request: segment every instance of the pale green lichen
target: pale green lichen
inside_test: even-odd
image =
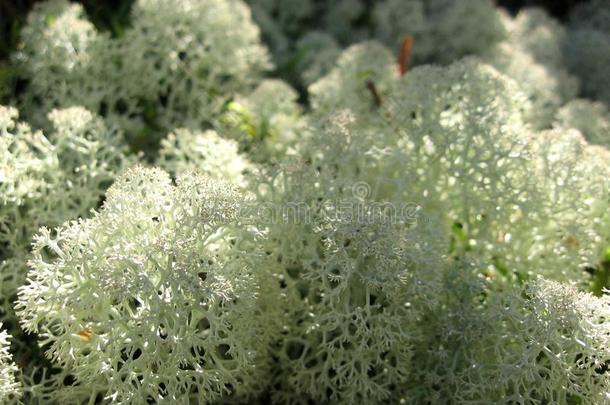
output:
[[[13,363],[11,354],[9,350],[9,343],[10,335],[8,335],[6,331],[0,329],[0,402],[4,404],[17,404],[22,394],[22,388],[17,379],[18,367]],[[0,323],[0,328],[2,328],[2,323]]]
[[[23,326],[29,331],[38,333],[50,359],[73,373],[77,381],[84,386],[101,380],[107,387],[105,398],[116,403],[139,404],[148,400],[178,402],[197,401],[207,403],[226,396],[252,396],[265,387],[267,370],[266,345],[274,331],[272,314],[262,313],[258,303],[265,276],[251,267],[247,251],[241,242],[243,231],[234,224],[239,213],[241,196],[233,186],[193,174],[181,176],[173,187],[169,175],[160,170],[136,168],[124,174],[110,189],[103,207],[91,219],[75,221],[53,230],[42,228],[35,238],[28,284],[20,289],[19,306]]]
[[[172,0],[135,0],[129,25],[111,35],[94,27],[79,4],[53,0],[33,6],[12,61],[21,90],[16,100],[28,124],[18,122],[17,109],[0,106],[0,320],[13,339],[0,332],[0,402],[65,405],[176,403],[376,404],[435,403],[601,404],[610,402],[610,303],[605,288],[610,281],[610,173],[607,62],[609,7],[601,0],[576,7],[566,28],[539,8],[524,8],[514,17],[485,0],[380,1]],[[415,39],[410,54],[397,57],[407,35]],[[126,167],[140,157],[161,168]],[[271,67],[261,32],[279,67],[267,77]],[[144,154],[129,156],[125,139]]]

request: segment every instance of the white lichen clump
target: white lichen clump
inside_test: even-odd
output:
[[[2,318],[8,317],[14,328],[17,323],[11,311],[17,288],[25,281],[27,256],[33,236],[41,226],[54,227],[68,220],[88,216],[90,210],[98,206],[107,188],[130,161],[125,143],[119,131],[107,127],[103,120],[83,108],[75,107],[62,110],[54,110],[48,115],[54,129],[46,135],[39,131],[33,131],[29,125],[17,121],[17,109],[0,106],[0,241],[2,245],[0,249],[1,270],[0,293]]]
[[[253,159],[260,162],[273,161],[295,153],[299,143],[303,141],[306,136],[306,130],[302,115],[302,110],[297,101],[298,95],[294,89],[284,82],[279,80],[263,80],[249,95],[238,97],[228,105],[227,110],[220,120],[219,131],[229,137],[238,141],[241,149]]]
[[[54,108],[78,105],[88,108],[94,112],[99,112],[100,106],[108,94],[109,86],[98,76],[109,60],[108,52],[111,45],[108,36],[99,32],[86,18],[82,5],[70,3],[66,0],[53,0],[36,4],[28,16],[26,24],[21,32],[19,51],[14,56],[21,77],[27,81],[27,90],[20,95],[21,112],[33,125],[40,126],[48,123],[46,115]]]
[[[239,185],[244,185],[245,180],[244,176],[252,164],[239,152],[237,142],[230,139],[221,138],[215,131],[209,130],[202,132],[185,129],[177,129],[171,133],[162,141],[160,153],[157,164],[174,176],[179,176],[190,171],[196,170],[210,177]]]
[[[606,226],[608,217],[603,210],[608,197],[607,167],[603,162],[608,151],[589,146],[571,132],[534,133],[527,124],[532,107],[518,83],[476,59],[466,59],[444,68],[423,66],[414,69],[401,79],[387,51],[374,42],[351,47],[340,57],[336,68],[326,77],[313,84],[310,89],[314,115],[322,118],[337,109],[349,109],[354,117],[344,140],[335,143],[327,140],[337,138],[336,131],[321,130],[312,143],[312,156],[319,156],[322,165],[371,184],[374,197],[381,201],[414,202],[438,213],[445,223],[445,233],[456,233],[453,249],[478,252],[494,263],[500,273],[518,275],[540,273],[552,278],[580,280],[585,268],[599,264],[609,237]],[[377,55],[374,60],[385,64],[372,62],[366,55]]]
[[[238,0],[174,1],[140,0],[135,3],[132,13],[132,26],[120,42],[119,57],[125,61],[124,76],[120,78],[125,89],[124,101],[129,112],[133,110],[146,114],[147,109],[156,123],[167,131],[179,126],[207,123],[220,111],[224,103],[233,95],[255,85],[261,74],[271,67],[265,46],[261,46],[259,29],[251,20],[250,11],[244,3]],[[144,100],[145,104],[131,105],[139,100]]]
[[[161,170],[136,168],[122,176],[110,189],[103,207],[91,219],[75,221],[53,230],[44,228],[36,235],[28,284],[20,290],[19,305],[23,326],[29,331],[39,333],[49,358],[61,366],[72,370],[77,381],[84,386],[102,380],[107,386],[106,398],[120,404],[138,404],[148,400],[182,403],[192,400],[206,403],[225,396],[250,396],[266,385],[266,345],[273,330],[273,318],[262,312],[259,303],[264,276],[251,267],[246,248],[242,243],[241,229],[232,224],[239,212],[240,195],[233,187],[193,174],[180,177],[177,186],[172,186],[169,176]]]
[[[218,114],[227,100],[233,95],[255,84],[262,73],[271,67],[265,46],[260,45],[259,28],[252,23],[249,9],[240,0],[174,1],[139,0],[134,4],[130,27],[121,38],[112,38],[98,31],[85,17],[81,6],[72,4],[65,0],[54,0],[36,7],[29,16],[21,40],[21,50],[16,57],[22,76],[28,83],[21,99],[24,115],[39,125],[45,125],[44,115],[52,108],[81,105],[121,125],[129,135],[137,139],[163,134],[179,126],[208,123]]]

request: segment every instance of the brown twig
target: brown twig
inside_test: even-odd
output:
[[[408,69],[408,65],[413,44],[414,40],[412,36],[406,36],[403,41],[400,52],[399,61],[399,70],[400,76],[404,76]]]

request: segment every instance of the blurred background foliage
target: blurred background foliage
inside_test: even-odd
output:
[[[35,3],[41,0],[0,0],[0,77],[7,68],[5,62],[18,40],[18,34],[24,22],[28,12]],[[91,20],[98,28],[110,31],[115,35],[121,35],[125,27],[129,22],[129,11],[133,0],[79,0],[83,4]],[[533,6],[543,7],[553,15],[561,19],[577,4],[586,0],[497,0],[498,4],[515,13],[522,7]]]

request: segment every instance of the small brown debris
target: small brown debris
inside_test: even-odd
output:
[[[366,84],[367,89],[370,91],[373,97],[374,102],[377,107],[380,107],[382,104],[382,100],[373,81],[369,80]]]
[[[82,340],[87,342],[90,341],[91,337],[92,337],[93,333],[90,328],[85,328],[78,332],[78,335],[81,339]]]

